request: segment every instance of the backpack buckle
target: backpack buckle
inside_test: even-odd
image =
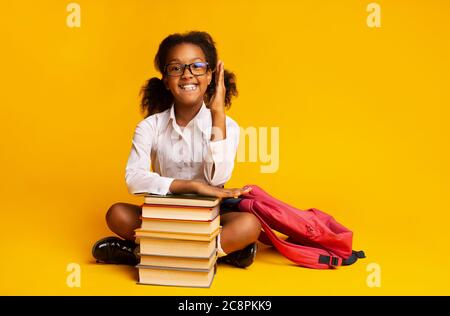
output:
[[[324,255],[320,255],[319,258],[319,263],[324,264],[326,264],[330,266],[338,266],[339,264],[339,258],[337,257],[328,256]]]

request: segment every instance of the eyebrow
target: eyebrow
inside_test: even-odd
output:
[[[168,63],[176,62],[180,62],[181,64],[181,61],[177,58],[173,59],[172,59],[167,62]],[[202,60],[202,59],[201,57],[197,57],[190,60],[190,62],[192,62],[198,59]]]

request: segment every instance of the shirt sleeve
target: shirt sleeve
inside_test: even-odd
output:
[[[234,166],[234,162],[238,146],[240,130],[238,124],[227,117],[226,132],[226,138],[218,141],[209,141],[208,139],[205,161],[204,175],[209,184],[213,186],[223,186],[231,177]],[[213,165],[214,167],[214,173],[213,170]]]
[[[156,134],[150,123],[144,120],[139,123],[136,128],[133,136],[131,149],[126,167],[125,179],[128,190],[130,194],[143,193],[148,193],[164,195],[170,193],[169,188],[174,178],[164,177],[161,176],[157,173],[150,171],[151,161],[151,153],[152,145],[155,140]]]

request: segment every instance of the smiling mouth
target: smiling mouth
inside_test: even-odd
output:
[[[198,89],[198,84],[184,84],[182,85],[178,85],[182,90],[189,91],[193,91]]]

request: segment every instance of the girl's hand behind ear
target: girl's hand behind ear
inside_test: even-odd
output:
[[[211,111],[223,112],[224,114],[225,110],[225,98],[226,90],[224,80],[224,63],[221,61],[219,61],[216,68],[215,82],[216,86],[215,92],[213,96],[211,98],[208,107]]]

